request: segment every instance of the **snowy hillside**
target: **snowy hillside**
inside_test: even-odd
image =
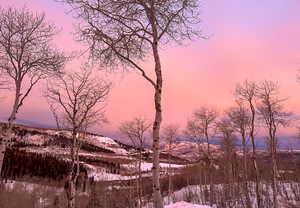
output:
[[[137,163],[138,159],[137,150],[133,147],[121,143],[111,138],[91,133],[88,133],[80,138],[82,141],[81,148],[79,152],[79,159],[82,170],[87,177],[96,181],[107,181],[128,180],[132,180],[137,172]],[[66,163],[70,162],[70,147],[72,143],[72,132],[68,130],[63,130],[39,128],[21,125],[17,125],[13,128],[15,141],[14,146],[19,148],[15,150],[9,155],[18,159],[24,157],[29,157],[22,164],[12,163],[16,165],[24,165],[23,169],[27,170],[26,164],[36,163],[40,164],[45,163],[38,158],[49,158],[50,160],[54,160],[58,163]],[[151,177],[152,162],[152,151],[145,149],[143,152],[142,165],[143,177]],[[180,159],[174,158],[172,162],[171,168],[179,168],[184,167]],[[15,167],[9,167],[7,174],[10,175],[19,175],[20,173],[13,168]],[[169,166],[164,158],[161,163],[162,172]],[[31,173],[34,175],[41,175],[46,174],[47,170],[37,169],[38,173]],[[176,164],[177,159],[181,164]],[[163,155],[165,159],[169,155]],[[60,171],[65,174],[64,170]],[[2,128],[4,125],[2,122]]]
[[[210,206],[202,205],[198,205],[192,204],[182,201],[183,202],[179,202],[169,205],[165,206],[165,208],[211,208]]]
[[[67,145],[69,143],[73,133],[69,130],[61,130],[46,128],[40,128],[22,125],[19,124],[14,127],[15,139],[17,143],[21,143],[26,146],[26,145],[30,146],[34,145],[35,146],[41,146],[45,147],[61,145],[63,143]],[[114,153],[124,155],[128,154],[127,150],[121,147],[120,143],[110,138],[104,136],[88,133],[82,138],[82,142],[88,145],[104,149]],[[6,124],[2,123],[0,124],[2,127]]]
[[[207,152],[207,143],[199,143],[184,141],[180,142],[177,142],[170,145],[172,146],[166,145],[165,145],[162,151],[163,152],[168,153],[170,149],[171,156],[172,155],[173,155],[177,157],[183,158],[191,161],[195,160],[200,157],[204,156]],[[210,144],[210,150],[211,154],[215,155],[219,153],[220,147],[220,145]]]

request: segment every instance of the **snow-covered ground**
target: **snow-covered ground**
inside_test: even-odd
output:
[[[192,204],[182,201],[180,202],[179,202],[169,205],[168,205],[163,208],[211,208],[210,206],[204,205],[198,205]]]
[[[194,160],[200,156],[206,154],[207,150],[207,142],[199,143],[184,141],[183,141],[181,142],[171,144],[171,146],[167,145],[166,144],[162,150],[162,152],[168,153],[169,149],[171,149],[171,154],[177,157],[178,157],[193,161]],[[220,145],[210,144],[210,149],[211,153],[215,156],[218,156],[220,151]]]
[[[49,190],[54,191],[59,194],[60,194],[64,191],[63,188],[56,188],[58,187],[44,185],[33,183],[23,181],[7,180],[7,182],[2,184],[4,185],[4,189],[8,190],[19,189],[24,189],[25,191],[30,193],[37,189],[51,189]]]
[[[128,153],[124,148],[120,147],[120,145],[112,139],[108,137],[99,136],[89,135],[88,137],[87,135],[86,141],[91,144],[97,146],[102,147],[106,149],[110,150],[116,153],[116,154],[127,155]]]
[[[87,167],[88,177],[94,180],[95,181],[107,181],[124,180],[129,180],[135,178],[131,176],[123,176],[119,174],[117,174],[107,173],[105,168],[97,167],[87,164],[83,164]]]
[[[141,170],[144,171],[148,171],[152,170],[152,168],[153,164],[149,162],[142,162],[141,166]],[[173,168],[181,168],[185,166],[185,165],[174,164],[170,164],[170,167]],[[167,163],[160,163],[160,167],[163,168],[168,168],[169,166],[169,164]],[[132,163],[130,164],[123,165],[123,167],[127,168],[131,168],[135,166],[136,165]]]
[[[72,131],[64,129],[63,130],[51,129],[36,128],[28,126],[19,126],[21,130],[25,130],[25,132],[26,132],[24,136],[17,136],[19,140],[26,144],[37,145],[41,146],[45,144],[56,136],[61,135],[71,139],[72,137]],[[99,135],[91,134],[88,133],[82,137],[79,138],[83,140],[89,144],[92,145],[109,150],[117,154],[123,155],[127,155],[129,153],[125,149],[121,147],[119,143],[112,139],[111,138]]]
[[[132,176],[126,176],[118,174],[107,173],[105,168],[97,167],[92,165],[86,164],[83,165],[86,167],[87,167],[88,175],[89,178],[93,178],[96,181],[105,181],[124,180],[129,180],[134,179],[139,176],[136,175]],[[150,172],[152,167],[152,163],[143,162],[142,165],[142,171],[144,172],[142,175],[142,177],[149,177],[153,174]],[[134,163],[130,163],[130,164],[123,165],[121,166],[130,170],[135,169],[137,169],[137,167]],[[184,166],[182,165],[181,165],[171,164],[171,167],[174,168],[180,168]],[[162,168],[169,167],[169,164],[165,163],[160,163],[160,165]]]
[[[207,204],[204,198],[205,189],[206,190],[210,189],[208,186],[190,185],[172,193],[170,197],[171,205],[170,205],[164,207],[166,208],[174,208],[172,205],[179,204],[178,207],[180,208],[181,203],[179,202],[188,201],[194,204]],[[290,183],[287,182],[283,183],[278,183],[278,190],[279,194],[278,197],[279,207],[283,208],[287,207],[287,203],[294,205],[294,207],[300,207],[296,205],[299,201],[299,192],[300,184],[294,182]],[[263,184],[262,186],[263,194],[262,200],[268,208],[273,203],[271,198],[272,196],[272,191],[271,184]],[[257,207],[255,192],[255,184],[250,182],[249,187],[250,195],[251,207]],[[243,199],[238,197],[229,204],[226,205],[226,207],[239,208],[244,208],[244,203]],[[217,198],[219,194],[223,195],[226,190],[228,191],[228,186],[225,184],[219,184],[215,186],[215,195]],[[170,204],[168,197],[164,197],[164,204]],[[221,208],[225,207],[215,204],[211,208]],[[226,199],[221,197],[219,200],[226,204]],[[151,204],[144,208],[152,208]],[[202,207],[209,207],[211,206],[206,205],[202,205]],[[238,196],[242,198],[242,195]],[[197,205],[195,208],[198,208]]]
[[[141,166],[142,171],[148,171],[152,169],[153,164],[148,162],[143,162]],[[170,167],[173,168],[180,168],[184,167],[184,165],[172,164],[170,164]],[[169,166],[169,164],[167,163],[160,163],[160,167],[163,168],[168,168]]]

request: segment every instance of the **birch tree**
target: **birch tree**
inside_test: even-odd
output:
[[[201,128],[203,131],[204,137],[207,143],[207,155],[210,159],[211,155],[210,146],[210,138],[212,131],[211,131],[214,126],[214,124],[218,115],[217,110],[211,107],[202,107],[200,108],[194,112],[194,117],[195,121],[197,121],[201,127]]]
[[[193,112],[193,117],[188,123],[187,128],[187,132],[189,132],[189,134],[194,136],[194,138],[203,139],[205,139],[207,144],[206,152],[208,171],[208,173],[212,173],[212,157],[210,147],[210,140],[209,142],[212,132],[213,127],[214,129],[215,122],[218,115],[217,110],[212,107],[202,107]],[[212,174],[208,174],[209,179],[210,189],[210,204],[213,205],[214,197],[214,185],[212,182]],[[198,141],[198,145],[200,145],[200,141]]]
[[[273,202],[274,208],[279,207],[278,202],[278,188],[277,179],[279,175],[277,164],[277,149],[278,143],[277,134],[278,128],[282,126],[285,127],[290,123],[291,119],[291,113],[284,110],[284,102],[287,99],[282,99],[278,97],[279,91],[279,86],[276,82],[264,80],[259,84],[258,93],[259,101],[258,110],[260,117],[264,124],[268,132],[268,140],[272,163],[272,180],[273,198]]]
[[[141,117],[136,117],[131,121],[123,122],[120,127],[120,131],[129,138],[131,142],[134,146],[138,148],[138,175],[137,182],[138,202],[138,208],[141,208],[143,204],[142,203],[142,166],[141,168],[142,162],[142,154],[146,139],[146,134],[150,127],[151,127],[151,123],[146,119]]]
[[[51,44],[53,38],[57,33],[55,26],[46,22],[44,14],[40,14],[34,13],[25,8],[21,9],[9,8],[5,9],[0,7],[0,72],[9,84],[10,89],[14,90],[14,99],[12,109],[8,119],[8,127],[5,133],[5,137],[6,139],[0,147],[0,172],[1,172],[3,156],[7,146],[12,138],[11,130],[12,125],[15,121],[18,112],[24,103],[25,99],[29,96],[32,90],[40,80],[54,73],[60,72],[64,65],[67,58],[63,53],[54,48]]]
[[[231,123],[234,130],[239,133],[242,139],[243,157],[243,188],[245,193],[246,199],[246,206],[247,208],[251,208],[251,204],[248,186],[248,159],[247,155],[248,155],[247,141],[249,134],[249,133],[251,126],[251,117],[250,112],[246,107],[244,103],[240,101],[237,101],[237,106],[233,107],[226,111],[227,116]]]
[[[234,188],[236,183],[235,178],[235,172],[236,168],[234,164],[235,164],[236,147],[235,146],[236,138],[235,131],[230,120],[227,118],[222,118],[221,120],[217,122],[216,126],[216,130],[218,133],[221,139],[221,150],[223,151],[224,155],[225,178],[225,180],[229,186],[229,190],[226,190],[225,196],[226,195],[230,197],[228,198],[234,198],[234,192],[235,194]]]
[[[143,78],[150,84],[154,91],[154,98],[155,116],[153,126],[153,150],[154,154],[153,161],[153,195],[155,208],[163,208],[163,203],[159,180],[160,167],[159,166],[159,154],[160,128],[162,120],[162,112],[161,101],[163,85],[162,66],[161,57],[159,51],[162,46],[173,42],[177,43],[186,39],[190,39],[199,33],[196,25],[200,22],[198,9],[200,4],[198,0],[123,0],[114,1],[94,0],[57,0],[66,3],[71,6],[72,10],[82,22],[78,30],[78,39],[85,42],[89,46],[91,58],[94,62],[99,62],[102,66],[115,69],[120,67],[127,68],[131,68],[138,71]],[[146,71],[141,62],[146,60],[150,56],[154,63],[152,72]]]
[[[252,161],[255,172],[255,187],[257,203],[258,208],[262,208],[261,190],[260,177],[260,173],[259,168],[257,164],[257,156],[255,140],[255,129],[256,113],[255,102],[257,98],[258,88],[257,83],[249,81],[246,80],[243,84],[239,84],[236,86],[235,93],[236,99],[241,102],[246,102],[251,113],[250,120],[250,128],[249,133],[251,141],[252,147]]]
[[[56,120],[60,126],[66,129],[70,129],[72,133],[72,143],[70,147],[70,151],[71,163],[65,185],[65,188],[68,201],[68,208],[75,208],[76,183],[79,173],[79,152],[82,140],[83,140],[87,130],[89,128],[98,122],[103,120],[103,105],[110,90],[110,83],[104,81],[99,79],[93,78],[94,75],[89,71],[82,70],[81,72],[68,73],[63,75],[57,76],[56,78],[49,81],[45,95]]]
[[[172,152],[174,148],[172,146],[176,141],[177,136],[178,138],[179,132],[179,126],[175,124],[169,124],[163,128],[163,137],[166,142],[167,146],[168,156],[168,161],[169,165],[168,170],[168,203],[171,203],[172,184],[172,180],[171,163],[171,158]]]
[[[51,45],[52,40],[57,33],[57,30],[54,25],[46,22],[45,15],[34,13],[25,8],[21,9],[10,8],[6,9],[0,8],[0,70],[5,73],[9,80],[13,82],[15,94],[13,107],[8,120],[9,126],[16,120],[16,116],[25,99],[27,98],[32,90],[40,80],[54,73],[60,72],[64,65],[66,60],[66,56]]]
[[[198,158],[199,160],[204,151],[201,145],[201,143],[204,139],[204,136],[202,127],[198,122],[193,119],[191,119],[187,121],[187,124],[185,129],[183,133],[189,138],[193,139],[197,145],[198,149]]]

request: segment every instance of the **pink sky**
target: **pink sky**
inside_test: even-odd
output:
[[[299,25],[300,19],[300,2],[296,0],[280,0],[250,1],[231,0],[227,1],[209,0],[211,1],[203,1],[202,12],[202,29],[205,35],[209,36],[209,40],[196,40],[184,46],[172,45],[161,50],[164,81],[163,96],[163,112],[164,124],[171,123],[179,123],[183,128],[187,119],[195,109],[203,105],[212,105],[221,110],[233,104],[233,97],[232,93],[236,84],[246,79],[253,80],[268,79],[278,81],[281,87],[282,96],[288,98],[287,105],[288,110],[300,113],[300,85],[296,81],[297,74],[300,67],[300,29]],[[120,122],[142,115],[152,119],[154,114],[153,91],[150,85],[141,77],[135,73],[120,74],[107,76],[115,83],[108,100],[106,114],[110,122],[100,130],[108,133],[115,132]],[[62,30],[56,41],[56,46],[67,51],[72,51],[83,47],[74,41],[71,33],[73,29],[72,24],[76,24],[76,20],[70,15],[65,14],[66,9],[55,1],[43,0],[1,0],[1,6],[6,7],[10,5],[19,7],[25,4],[34,11],[44,11],[48,20],[52,21]],[[30,97],[26,100],[18,116],[21,119],[48,124],[54,123],[45,101],[41,94],[43,83],[32,92]],[[10,110],[13,93],[5,92],[6,98],[0,104],[2,117],[5,117]],[[148,70],[152,69],[150,61],[144,65]],[[77,67],[77,63],[73,63],[69,68]]]

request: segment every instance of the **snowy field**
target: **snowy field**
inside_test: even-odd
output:
[[[119,174],[117,174],[107,173],[105,168],[97,167],[92,165],[86,164],[83,165],[87,167],[87,169],[89,178],[93,178],[94,181],[106,181],[125,180],[130,180],[134,179],[138,177],[137,175],[129,176],[123,176]],[[143,177],[151,177],[152,175],[151,171],[152,167],[152,163],[143,162],[142,165],[141,170],[143,171],[142,176]],[[131,164],[122,165],[122,167],[126,168],[129,170],[138,170],[136,165],[135,163],[131,163]],[[171,164],[171,168],[180,168],[184,167],[184,165]],[[165,168],[169,167],[169,164],[165,163],[160,163],[160,168]]]
[[[225,206],[215,205],[211,206],[207,205],[208,204],[200,200],[203,198],[201,190],[203,191],[204,186],[192,185],[193,186],[188,186],[172,193],[171,198],[171,202],[167,196],[164,199],[165,208],[223,208],[229,206]],[[28,193],[33,193],[43,202],[42,204],[48,203],[47,193],[51,193],[55,195],[59,195],[63,194],[63,188],[56,188],[48,186],[35,184],[24,182],[9,181],[8,183],[4,184],[5,190],[22,190]],[[295,194],[294,189],[298,189],[300,186],[300,184],[292,183],[284,183],[279,185],[280,189],[280,192],[286,191],[290,202],[296,204],[295,198]],[[284,200],[281,193],[279,200],[280,204],[279,205],[280,208],[286,208],[286,200]],[[238,201],[230,208],[240,208],[244,207],[243,201]],[[224,191],[224,184],[220,184],[215,187],[217,192],[215,193],[216,197],[219,193],[218,191]],[[252,193],[251,196],[252,208],[257,207],[255,197]],[[147,204],[142,208],[153,208],[152,202]],[[269,195],[272,194],[270,189],[265,185],[264,190],[268,191]],[[119,179],[117,175],[115,179]],[[271,206],[263,206],[267,208]],[[254,184],[252,184],[253,188],[254,190]]]
[[[144,171],[151,171],[153,164],[148,162],[142,162],[141,166],[141,170]],[[170,164],[170,165],[167,163],[160,163],[160,167],[163,168],[169,168],[167,167],[174,168],[180,168],[184,167],[184,165],[174,164]],[[130,168],[131,168],[135,165],[133,164],[129,164],[127,165],[123,165],[123,167]]]
[[[163,208],[211,208],[210,206],[204,205],[198,205],[192,204],[182,201],[180,202],[179,202],[169,205],[168,205]]]
[[[168,197],[164,197],[164,204],[172,204],[164,207],[167,208],[181,208],[181,206],[185,208],[187,207],[196,208],[222,208],[224,207],[216,204],[212,206],[204,205],[194,205],[197,204],[206,204],[204,198],[203,194],[205,189],[207,190],[210,188],[207,186],[192,185],[183,188],[179,190],[172,193],[170,197],[170,203]],[[278,199],[280,208],[285,208],[289,204],[293,205],[297,208],[297,202],[299,202],[299,196],[300,184],[293,182],[294,183],[289,183],[278,183],[279,192]],[[262,188],[263,190],[263,196],[262,200],[265,204],[264,207],[269,207],[272,202],[272,189],[270,184],[263,184]],[[255,184],[249,184],[250,192],[250,197],[251,205],[253,208],[257,207],[255,192]],[[216,200],[225,200],[222,198],[217,199],[218,195],[223,194],[227,189],[226,184],[219,184],[215,186],[215,192]],[[245,205],[242,198],[236,198],[234,201],[230,202],[231,205],[225,207],[238,208],[244,208]],[[144,208],[152,208],[152,205],[149,205]],[[188,201],[193,204],[189,204],[183,201]]]

